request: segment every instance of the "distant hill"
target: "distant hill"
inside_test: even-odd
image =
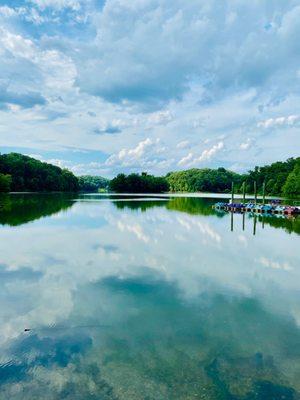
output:
[[[18,153],[0,154],[0,192],[2,186],[2,191],[33,191],[31,192],[40,191],[56,191],[69,192],[78,191],[79,187],[78,178],[71,172],[66,169],[62,169],[58,167]]]

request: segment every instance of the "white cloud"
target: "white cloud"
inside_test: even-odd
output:
[[[178,165],[180,166],[184,166],[190,164],[191,161],[192,163],[193,157],[194,159],[193,153],[188,153],[188,154],[179,160]]]
[[[241,143],[239,147],[242,150],[247,150],[251,147],[252,143],[251,139],[249,137],[246,141]]]
[[[148,122],[153,125],[165,124],[166,124],[171,121],[172,121],[173,117],[170,111],[168,110],[164,110],[166,111],[161,111],[150,114],[150,115],[148,118]]]
[[[16,57],[20,57],[28,59],[32,59],[35,55],[35,49],[32,40],[23,38],[22,35],[14,34],[3,28],[0,28],[0,52],[2,48],[2,51],[6,50]]]
[[[215,155],[223,149],[212,149],[213,144],[226,141],[226,152],[222,152],[222,164],[227,165],[239,165],[242,172],[253,167],[253,159],[243,159],[244,151],[255,147],[256,163],[264,164],[295,155],[295,143],[298,139],[296,129],[285,129],[283,139],[281,129],[277,129],[270,143],[263,129],[293,127],[298,126],[300,98],[298,20],[300,9],[293,0],[270,2],[266,8],[262,2],[231,2],[227,0],[220,6],[219,1],[149,0],[108,0],[100,4],[92,0],[38,0],[13,3],[7,0],[0,3],[0,146],[25,147],[27,152],[38,153],[45,149],[59,150],[63,146],[74,146],[85,149],[92,154],[96,150],[110,156],[107,165],[92,157],[85,162],[73,162],[72,167],[82,170],[93,161],[113,175],[123,167],[136,170],[145,169],[154,173],[166,172],[177,167],[209,163],[213,166],[222,166],[220,158]],[[162,144],[149,147],[140,158],[129,150],[135,150],[138,142],[155,141],[159,136]]]
[[[44,74],[46,82],[51,82],[53,75],[60,75],[59,82],[63,82],[66,78],[69,85],[69,76],[71,76],[73,82],[76,72],[75,68],[70,58],[57,50],[43,50],[36,46],[33,40],[27,39],[20,35],[12,33],[8,30],[0,27],[0,52],[4,53],[6,51],[16,59],[20,58],[25,59],[31,63],[36,64]]]
[[[160,139],[154,139],[146,138],[146,139],[138,143],[137,146],[131,149],[125,149],[120,150],[117,154],[112,155],[106,160],[105,165],[109,166],[120,165],[125,167],[132,166],[150,166],[156,164],[158,161],[154,158],[160,154],[163,149],[160,145]]]
[[[183,140],[185,141],[182,141],[178,143],[177,142],[176,148],[179,149],[184,149],[188,147],[189,147],[190,143],[188,140]]]
[[[202,162],[211,160],[216,154],[224,148],[224,143],[221,141],[214,145],[210,148],[203,150],[200,156],[196,156],[192,153],[191,152],[186,156],[181,159],[178,163],[179,166],[184,166],[189,167],[202,163]]]
[[[266,128],[282,127],[287,126],[294,126],[300,123],[300,116],[298,115],[290,115],[285,117],[270,118],[266,120],[259,122],[257,126],[259,127]]]
[[[15,9],[5,5],[0,7],[0,16],[7,18],[13,17],[18,15],[18,14]]]
[[[82,0],[34,0],[30,0],[31,2],[37,6],[42,10],[43,10],[50,7],[59,10],[66,8],[69,8],[75,11],[79,10],[81,6]]]

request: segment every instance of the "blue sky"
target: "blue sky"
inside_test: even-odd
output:
[[[180,169],[224,166],[236,171],[244,171],[255,166],[299,155],[300,103],[300,4],[298,0],[223,0],[106,0],[0,0],[0,152],[17,151],[69,168],[76,174],[97,174],[112,176],[121,171],[147,171],[158,174]]]

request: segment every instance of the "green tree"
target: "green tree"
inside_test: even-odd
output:
[[[58,167],[35,159],[18,153],[11,153],[0,155],[0,173],[2,174],[11,176],[11,191],[66,191],[70,192],[77,191],[79,187],[78,178],[69,171]]]
[[[241,184],[242,180],[242,176],[238,174],[223,168],[213,169],[203,168],[205,169],[193,169],[182,171],[168,173],[166,177],[171,191],[178,192],[176,191],[185,192],[226,192],[230,191],[232,181],[236,183],[238,188]]]
[[[12,182],[11,176],[7,174],[5,175],[0,173],[0,192],[9,192],[11,187],[11,180]]]
[[[123,174],[120,174],[116,177],[110,181],[109,187],[111,191],[122,193],[120,192],[137,193],[158,193],[165,192],[169,190],[169,186],[166,178],[162,177],[156,177],[143,172],[140,176],[140,174],[133,173],[127,176]]]
[[[283,194],[287,197],[300,197],[300,160],[295,166],[293,170],[288,176],[286,181],[283,187]]]
[[[277,162],[261,167],[257,166],[247,174],[246,181],[247,192],[253,192],[253,182],[256,181],[259,194],[262,192],[263,181],[266,183],[266,194],[273,195],[279,195],[283,194],[283,188],[288,177],[288,176],[293,170],[299,159],[290,158],[284,162]]]
[[[87,192],[97,192],[102,189],[105,190],[107,189],[109,184],[109,180],[100,176],[93,176],[87,175],[85,176],[81,176],[78,178],[79,182],[79,187],[80,191]]]

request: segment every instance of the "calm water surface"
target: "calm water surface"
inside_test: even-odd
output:
[[[132,400],[220,399],[233,400],[291,400],[300,398],[300,220],[268,217],[263,220],[247,216],[218,213],[212,210],[213,198],[135,198],[98,196],[28,195],[0,196],[0,399]]]

